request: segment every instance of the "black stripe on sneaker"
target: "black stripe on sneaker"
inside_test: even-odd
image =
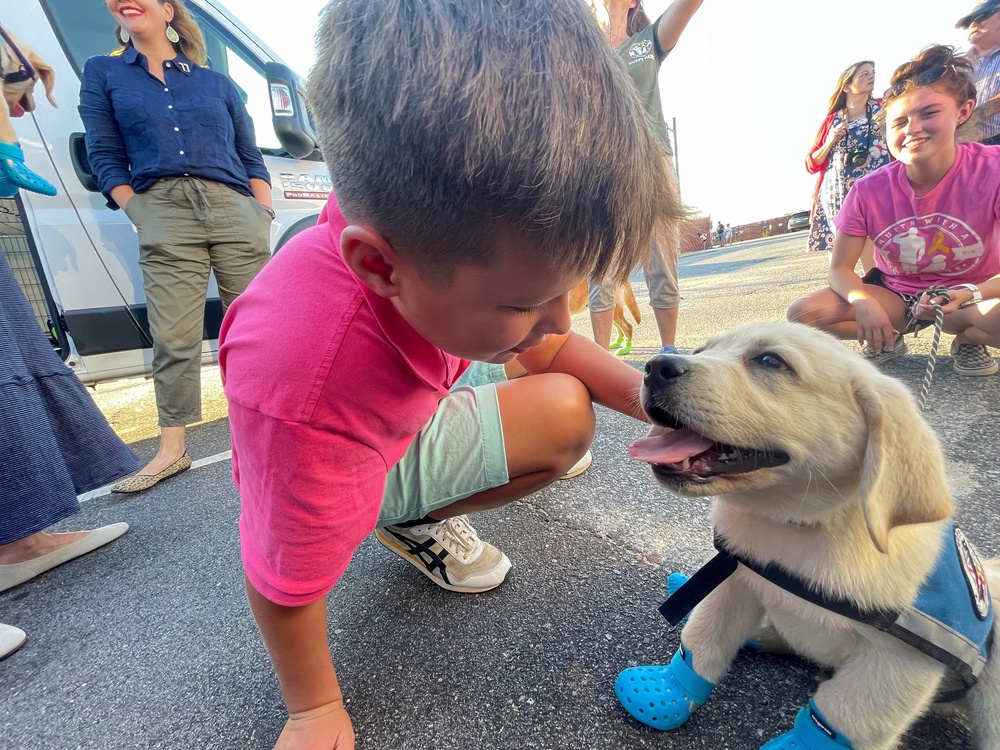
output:
[[[422,562],[428,572],[439,570],[442,580],[450,586],[452,583],[448,577],[445,559],[449,554],[445,549],[441,548],[441,552],[437,553],[430,545],[416,541],[389,529],[385,529],[391,533],[395,539],[403,544],[410,555]],[[438,544],[433,538],[431,544]],[[429,559],[424,559],[425,552]]]

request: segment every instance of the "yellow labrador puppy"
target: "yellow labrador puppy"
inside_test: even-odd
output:
[[[0,197],[10,197],[16,195],[19,190],[24,189],[50,196],[56,194],[56,187],[26,166],[24,162],[24,155],[11,120],[35,109],[34,89],[36,82],[41,81],[51,104],[56,106],[52,93],[54,82],[54,71],[36,52],[14,36],[8,28],[0,26],[0,89],[3,95],[3,104],[0,108]]]
[[[998,629],[988,585],[1000,594],[1000,562],[983,563],[951,518],[953,508],[938,440],[919,413],[908,389],[821,332],[793,323],[746,325],[713,338],[690,356],[659,356],[647,363],[642,399],[655,428],[630,448],[634,458],[650,463],[657,480],[675,493],[689,497],[718,496],[713,513],[719,555],[669,598],[662,611],[675,623],[697,603],[681,635],[681,647],[669,665],[626,669],[615,688],[622,705],[638,720],[660,729],[676,729],[704,702],[746,640],[757,636],[764,623],[794,651],[835,671],[798,715],[793,730],[763,745],[765,750],[887,750],[898,747],[907,728],[936,701],[962,699],[970,710],[978,748],[1000,750],[1000,646],[994,647]]]
[[[57,106],[52,93],[55,81],[55,73],[51,66],[30,47],[15,35],[8,28],[3,27],[4,35],[0,37],[0,86],[6,106],[6,116],[0,112],[0,142],[16,142],[16,135],[8,117],[16,117],[35,110],[34,87],[39,80],[43,85],[46,96],[53,107]]]

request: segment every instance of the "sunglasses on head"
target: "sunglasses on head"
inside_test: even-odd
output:
[[[912,81],[916,87],[922,87],[931,85],[940,80],[949,69],[954,69],[954,65],[948,64],[933,67],[925,70],[915,75],[908,76],[899,81],[887,90],[884,96],[886,100],[895,98],[902,95],[906,91]]]
[[[14,84],[36,79],[36,71],[17,47],[5,31],[0,26],[0,37],[5,41],[7,46],[14,54],[18,58],[20,65],[19,70],[4,74],[0,68],[0,79],[5,83]]]

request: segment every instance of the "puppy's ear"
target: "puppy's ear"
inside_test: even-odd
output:
[[[55,84],[55,72],[46,62],[42,61],[39,63],[35,64],[36,69],[41,80],[48,100],[53,107],[58,108],[58,105],[55,100],[52,92]]]
[[[865,520],[871,539],[880,552],[888,553],[889,531],[898,526],[939,521],[952,515],[953,503],[946,481],[942,453],[936,437],[920,415],[912,398],[892,385],[880,387],[878,380],[855,384],[855,397],[864,419],[868,434],[861,475],[861,499]]]

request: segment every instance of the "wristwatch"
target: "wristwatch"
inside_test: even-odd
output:
[[[951,288],[959,289],[958,288],[969,290],[973,293],[972,299],[959,305],[959,309],[975,305],[983,301],[982,293],[976,285],[972,284],[958,284]]]

